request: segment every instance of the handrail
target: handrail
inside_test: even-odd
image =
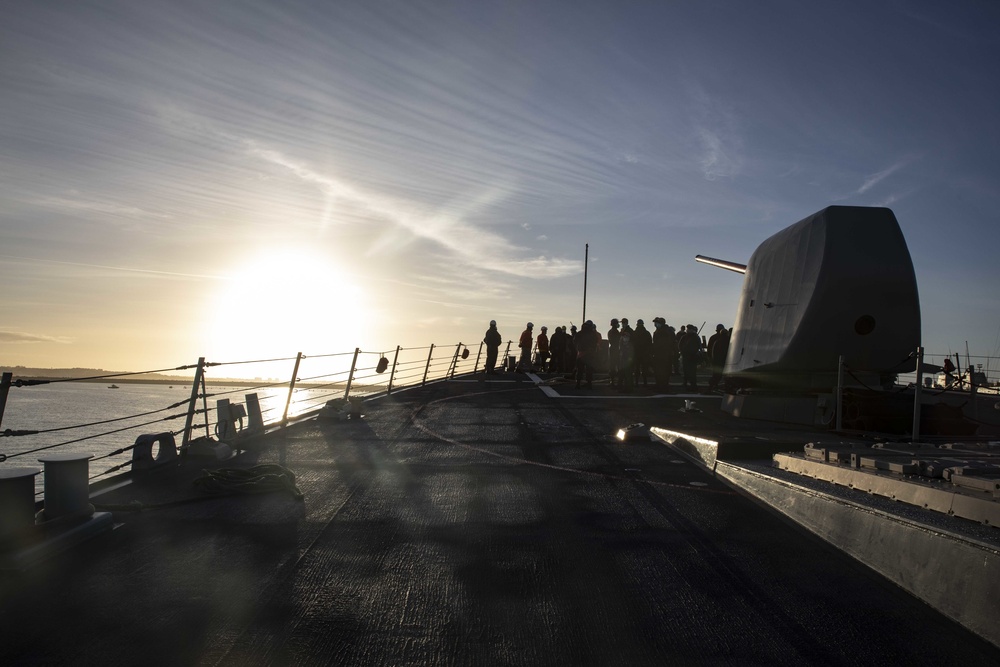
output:
[[[161,374],[170,370],[193,370],[188,398],[163,408],[50,428],[8,428],[0,432],[0,438],[13,437],[32,439],[40,445],[19,451],[0,453],[0,463],[9,459],[88,441],[99,447],[101,442],[130,431],[147,430],[156,423],[184,418],[184,427],[169,430],[170,434],[182,436],[181,447],[187,446],[202,427],[207,438],[219,428],[218,414],[208,406],[208,399],[225,397],[240,393],[264,391],[265,397],[260,408],[266,429],[279,428],[299,418],[316,414],[329,401],[341,396],[338,392],[343,388],[342,398],[347,399],[354,395],[369,397],[390,394],[394,391],[452,378],[464,368],[461,354],[464,344],[459,342],[453,351],[434,345],[408,348],[398,346],[393,350],[391,368],[378,371],[378,365],[358,364],[359,359],[373,356],[380,360],[390,353],[366,351],[356,348],[353,352],[307,355],[252,360],[211,362],[200,356],[197,363],[150,371],[105,374],[76,378],[15,378],[11,372],[4,372],[0,378],[0,424],[16,398],[9,391],[63,382],[86,382],[123,377],[160,374],[154,381],[161,384],[167,381]],[[248,382],[248,387],[226,388],[209,394],[206,369],[290,361],[296,362],[290,378],[284,381]],[[111,459],[116,465],[94,475],[92,479],[130,467],[131,460],[123,460],[135,446],[115,443],[102,453],[94,454],[93,461]],[[54,442],[47,434],[82,429],[80,437]],[[323,364],[352,354],[351,368],[322,368]],[[188,410],[152,420],[142,418],[186,405]],[[286,388],[283,406],[274,405],[275,391]],[[123,427],[94,432],[94,427],[119,422]],[[300,377],[299,370],[307,364],[318,372]],[[128,382],[141,382],[141,378],[129,378]],[[426,357],[416,357],[422,351],[427,351]],[[473,370],[479,369],[478,356]],[[231,384],[239,378],[226,378]],[[31,415],[17,415],[20,420]]]

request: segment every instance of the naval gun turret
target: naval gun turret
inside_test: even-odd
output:
[[[838,360],[842,355],[852,380],[873,387],[890,383],[896,374],[915,370],[914,353],[920,342],[920,309],[915,275],[910,255],[896,218],[889,208],[830,206],[767,238],[754,252],[746,265],[700,256],[699,261],[744,274],[743,287],[725,367],[726,387],[741,393],[763,392],[812,393],[828,391],[837,386]]]

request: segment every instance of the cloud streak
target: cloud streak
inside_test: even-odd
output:
[[[51,343],[64,344],[69,344],[73,342],[73,338],[54,336],[24,332],[10,331],[0,331],[0,343],[13,344]]]
[[[131,274],[138,274],[162,277],[205,280],[230,280],[231,277],[222,275],[204,274],[164,271],[121,266],[116,266],[88,263],[64,261],[31,257],[20,257],[0,254],[0,258],[29,263],[42,263],[66,266],[71,266],[112,271]]]
[[[900,160],[885,169],[867,177],[864,182],[857,190],[857,194],[863,194],[867,192],[884,180],[912,162],[917,158],[910,156]]]
[[[583,269],[580,261],[542,256],[530,258],[519,258],[525,251],[498,234],[476,227],[465,220],[463,214],[473,210],[484,208],[504,196],[504,188],[491,190],[458,212],[446,209],[428,211],[422,206],[396,198],[371,192],[338,179],[322,174],[274,149],[261,147],[256,141],[244,141],[249,155],[282,168],[297,178],[316,187],[328,197],[350,203],[418,238],[429,241],[446,250],[453,260],[472,266],[510,275],[531,278],[556,278],[577,274]],[[531,228],[524,222],[523,229]]]

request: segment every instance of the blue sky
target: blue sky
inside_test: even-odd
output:
[[[428,344],[478,343],[491,317],[506,338],[516,338],[527,319],[551,327],[581,320],[584,244],[590,244],[587,314],[604,329],[610,317],[665,318],[672,324],[733,323],[741,277],[694,263],[699,253],[741,262],[769,235],[831,204],[889,206],[897,216],[913,257],[921,297],[924,345],[932,355],[955,351],[1000,356],[996,255],[1000,242],[1000,77],[1000,5],[993,2],[379,2],[3,2],[0,47],[0,364],[142,369],[209,359],[232,360]]]

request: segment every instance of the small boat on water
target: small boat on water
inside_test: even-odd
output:
[[[108,386],[109,389],[119,389],[120,387],[118,385],[114,384]]]

